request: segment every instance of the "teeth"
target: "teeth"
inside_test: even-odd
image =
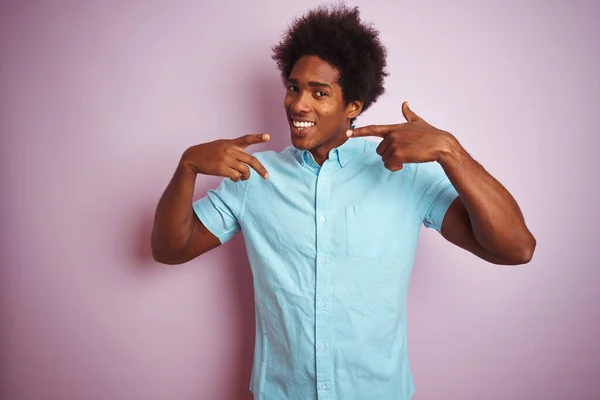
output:
[[[312,122],[305,122],[293,121],[293,125],[298,128],[305,128],[310,127],[314,125],[316,125]]]

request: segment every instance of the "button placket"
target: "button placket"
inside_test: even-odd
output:
[[[331,371],[332,367],[328,347],[330,336],[330,311],[325,299],[329,297],[331,287],[330,278],[330,264],[328,260],[331,249],[331,233],[328,221],[331,192],[329,181],[334,163],[325,162],[321,168],[317,178],[316,211],[317,220],[316,229],[316,276],[315,345],[316,377],[318,392],[318,400],[328,399],[331,395],[330,389],[331,383]]]

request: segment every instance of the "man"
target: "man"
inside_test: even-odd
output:
[[[254,279],[256,312],[256,339],[251,389],[257,399],[409,399],[415,391],[407,356],[406,294],[421,223],[436,229],[449,241],[494,264],[521,264],[530,261],[536,244],[513,197],[464,150],[454,136],[427,123],[403,103],[401,111],[407,123],[351,129],[353,121],[382,95],[387,55],[375,29],[361,23],[358,9],[318,7],[293,23],[273,52],[287,89],[284,104],[290,127],[292,145],[279,153],[269,151],[249,155],[245,150],[248,146],[270,140],[268,135],[253,135],[201,144],[186,150],[157,208],[151,246],[156,260],[168,264],[185,263],[231,239],[239,230],[243,232]],[[197,175],[216,175],[226,177],[217,188],[198,201],[191,201]],[[382,136],[380,144],[361,136]]]

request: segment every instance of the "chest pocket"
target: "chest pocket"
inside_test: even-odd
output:
[[[393,241],[397,219],[395,213],[390,213],[389,207],[379,207],[375,205],[361,205],[357,206],[346,206],[346,217],[347,254],[351,256],[355,256],[374,259],[384,257],[389,249],[390,245]]]

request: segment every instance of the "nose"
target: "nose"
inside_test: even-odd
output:
[[[301,92],[297,93],[290,106],[290,111],[294,114],[299,114],[306,113],[310,112],[310,99],[304,94]]]

